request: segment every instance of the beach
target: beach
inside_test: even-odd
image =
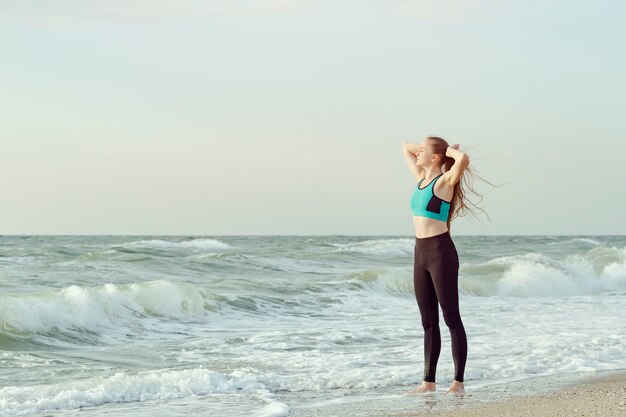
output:
[[[614,371],[571,373],[538,376],[505,383],[482,385],[466,380],[466,391],[464,396],[445,395],[450,383],[438,383],[437,392],[424,395],[407,395],[406,391],[413,387],[409,386],[390,389],[375,389],[357,396],[346,394],[342,400],[324,404],[320,402],[315,405],[310,403],[305,407],[294,407],[290,410],[289,417],[420,417],[424,416],[440,417],[513,417],[522,416],[549,417],[553,416],[566,417],[591,416],[608,417],[626,415],[626,369]],[[307,403],[301,399],[293,402]]]
[[[582,416],[621,417],[626,415],[626,372],[619,372],[573,383],[554,391],[542,392],[480,404],[463,405],[461,401],[457,401],[457,406],[436,411],[432,410],[420,410],[378,414],[372,414],[371,417],[415,417],[422,416],[471,417],[508,416],[512,417],[541,416],[569,416],[573,417]]]
[[[614,417],[626,415],[626,372],[622,372],[590,379],[571,384],[555,391],[543,392],[495,401],[484,404],[474,404],[463,406],[460,400],[458,408],[448,408],[444,410],[419,410],[387,414],[377,414],[378,417],[410,417],[429,416],[464,417],[507,416],[513,417],[540,416],[591,416]]]

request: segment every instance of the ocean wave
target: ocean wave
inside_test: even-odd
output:
[[[237,370],[227,374],[199,367],[194,369],[172,369],[131,374],[120,372],[108,377],[93,377],[76,381],[61,382],[56,384],[29,386],[8,386],[0,389],[0,412],[12,415],[23,415],[55,410],[69,410],[112,403],[142,402],[211,394],[226,394],[251,395],[263,399],[266,404],[265,409],[258,410],[259,413],[280,409],[287,411],[287,406],[273,399],[273,395],[255,375]]]
[[[127,262],[135,262],[148,261],[153,259],[153,256],[148,254],[134,251],[130,252],[122,251],[118,251],[114,249],[102,250],[104,251],[87,252],[80,255],[71,260],[67,261],[57,262],[58,265],[71,264],[75,262],[86,262],[107,261],[109,260]]]
[[[414,252],[414,242],[410,239],[398,238],[400,239],[373,239],[360,242],[343,243],[327,243],[327,245],[337,248],[331,251],[333,253],[357,253],[369,255],[394,255],[399,256],[412,255]]]
[[[271,270],[281,272],[288,272],[304,274],[322,274],[331,273],[335,274],[343,271],[352,270],[344,268],[336,264],[329,262],[323,262],[319,260],[296,259],[284,257],[264,257],[251,255],[247,255],[246,258],[247,263],[266,270]]]
[[[157,249],[186,248],[184,249],[229,249],[233,247],[230,244],[214,239],[201,238],[203,239],[195,239],[183,241],[170,241],[158,239],[133,241],[133,242],[125,243],[115,246],[128,247],[141,247]]]
[[[560,261],[543,254],[531,253],[520,255],[496,258],[481,264],[461,265],[460,271],[461,275],[459,284],[460,290],[467,294],[481,296],[546,297],[572,296],[614,291],[626,291],[626,249],[597,247],[584,254],[568,256]]]
[[[211,295],[189,283],[176,283],[164,280],[122,285],[106,284],[100,287],[84,287],[73,285],[60,289],[34,293],[0,295],[0,330],[4,333],[15,336],[25,333],[33,333],[63,337],[67,336],[91,339],[90,335],[97,335],[107,329],[115,330],[125,326],[132,327],[139,319],[150,317],[171,319],[175,320],[200,314],[217,308]]]
[[[594,248],[582,255],[572,255],[562,259],[554,259],[547,255],[538,253],[499,257],[480,264],[461,263],[459,271],[459,290],[463,295],[483,297],[494,296],[517,297],[562,297],[584,295],[592,293],[621,292],[626,291],[626,248]],[[346,289],[357,291],[370,290],[382,294],[404,297],[414,297],[414,289],[412,269],[400,268],[369,268],[356,272],[345,274]]]
[[[243,316],[275,315],[282,316],[308,314],[325,303],[321,298],[334,288],[311,282],[303,285],[294,285],[288,281],[261,281],[242,278],[217,280],[203,285],[163,280],[117,285],[109,283],[98,287],[84,287],[76,285],[43,291],[0,295],[0,348],[19,348],[33,345],[64,346],[72,344],[117,343],[156,332],[170,332],[173,326],[183,325],[185,329],[194,329],[198,321],[239,319]],[[216,315],[212,319],[206,315]]]
[[[598,241],[590,238],[574,238],[573,241],[587,244],[595,246],[597,246],[601,245],[601,242]]]
[[[352,271],[355,268],[344,267],[339,264],[332,261],[326,261],[319,259],[293,258],[286,257],[264,256],[233,252],[223,252],[219,253],[203,252],[190,255],[185,257],[185,260],[215,268],[223,268],[231,271],[240,270],[255,271],[252,273],[256,274],[268,271],[293,273],[302,274],[334,274]]]
[[[346,282],[356,285],[358,290],[367,289],[380,293],[384,293],[390,295],[404,297],[409,296],[413,297],[414,295],[412,274],[407,274],[405,270],[388,269],[378,268],[373,268],[357,272],[351,273],[346,275]]]

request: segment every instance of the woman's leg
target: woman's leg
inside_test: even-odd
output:
[[[454,378],[456,381],[463,382],[467,353],[467,338],[460,314],[458,291],[458,276],[459,262],[458,255],[454,246],[450,246],[441,250],[438,255],[429,259],[429,271],[432,277],[437,297],[441,306],[444,319],[446,324],[450,331],[451,337],[452,356],[455,368],[455,374]]]
[[[441,338],[439,326],[439,319],[437,297],[430,274],[424,267],[421,262],[421,254],[416,251],[415,255],[414,270],[414,289],[417,302],[421,316],[421,320],[424,331],[424,373],[423,380],[429,382],[435,382],[437,364],[441,348]]]

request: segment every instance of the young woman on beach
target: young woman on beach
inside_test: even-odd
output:
[[[421,144],[403,143],[403,152],[409,168],[417,183],[411,199],[411,206],[415,231],[414,268],[414,289],[424,331],[424,358],[425,362],[423,381],[421,385],[407,392],[407,394],[421,394],[436,391],[435,374],[441,347],[438,302],[441,306],[444,319],[451,335],[452,354],[455,368],[454,380],[447,393],[464,394],[463,378],[467,354],[467,337],[460,315],[458,289],[458,278],[459,258],[454,244],[449,233],[451,220],[461,213],[471,211],[468,206],[462,179],[467,180],[467,173],[472,174],[469,164],[469,157],[459,149],[459,144],[451,146],[442,138],[429,136]],[[475,193],[472,187],[466,181],[466,188]]]

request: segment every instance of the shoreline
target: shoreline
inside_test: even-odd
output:
[[[543,416],[575,417],[579,416],[620,417],[626,415],[626,369],[605,371],[588,371],[536,376],[505,382],[472,383],[466,380],[465,396],[444,395],[452,381],[439,380],[436,393],[424,395],[410,395],[405,393],[415,386],[402,386],[339,390],[330,397],[313,392],[286,392],[279,396],[278,400],[290,405],[289,417],[425,417],[514,417]]]
[[[542,389],[531,381],[526,382],[526,389],[531,388],[518,395],[510,394],[490,399],[463,401],[468,397],[476,396],[476,391],[466,391],[465,397],[454,397],[442,404],[428,401],[416,410],[410,410],[394,411],[371,414],[370,417],[419,417],[423,416],[442,417],[493,417],[562,416],[583,416],[618,417],[626,415],[626,370],[600,372],[595,376],[558,385],[553,389]],[[536,392],[532,392],[532,386],[539,388]],[[427,395],[420,398],[426,399]]]

